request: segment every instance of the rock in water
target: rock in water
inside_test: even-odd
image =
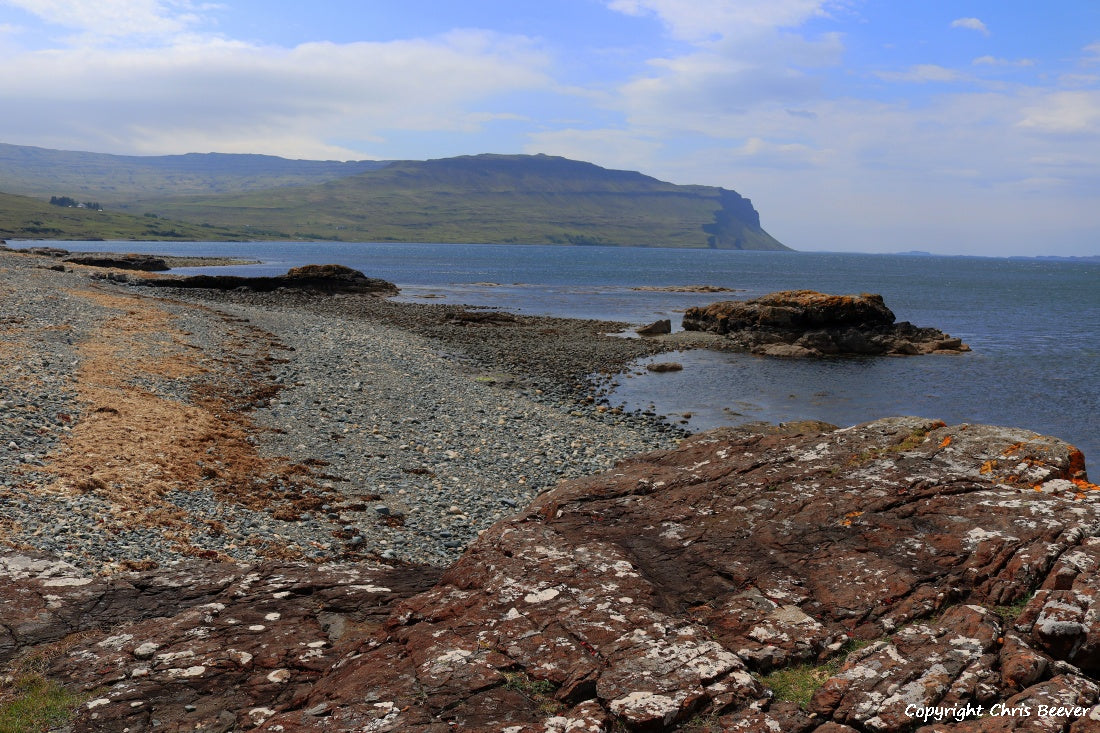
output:
[[[79,253],[65,257],[63,261],[72,264],[109,268],[142,271],[165,271],[171,269],[164,259],[152,255],[142,254],[125,254],[119,255],[105,254]]]
[[[722,301],[707,306],[688,308],[683,318],[683,329],[690,331],[707,331],[726,336],[733,343],[753,353],[778,356],[881,355],[912,355],[939,352],[959,352],[971,350],[959,339],[953,338],[934,328],[918,328],[907,322],[895,323],[895,316],[878,294],[830,295],[808,290],[778,292],[747,301]]]
[[[368,277],[361,272],[341,265],[330,264],[326,265],[307,265],[289,270],[285,275],[270,277],[219,276],[201,275],[187,277],[132,280],[132,284],[155,287],[202,288],[225,290],[240,288],[264,292],[284,288],[331,293],[359,293],[385,296],[398,294],[399,290],[396,285],[384,280]]]
[[[643,336],[651,336],[667,334],[671,333],[671,321],[668,319],[662,319],[636,329],[637,334]]]

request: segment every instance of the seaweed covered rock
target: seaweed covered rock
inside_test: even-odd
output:
[[[822,356],[852,354],[869,355],[911,355],[931,353],[970,351],[966,345],[934,328],[918,328],[907,322],[896,323],[894,314],[878,294],[830,295],[808,290],[778,292],[747,301],[724,301],[705,306],[689,308],[682,319],[686,331],[708,331],[725,336],[733,343],[754,353],[777,356]]]
[[[199,275],[186,277],[131,280],[132,284],[152,287],[197,288],[224,290],[241,289],[268,292],[282,288],[328,293],[354,293],[386,296],[398,294],[399,290],[393,283],[380,279],[368,277],[361,272],[342,265],[330,264],[326,265],[308,265],[291,269],[284,275],[268,277],[219,276]]]
[[[146,254],[77,253],[64,257],[63,261],[67,263],[104,268],[108,268],[141,271],[165,271],[171,268],[163,258]]]

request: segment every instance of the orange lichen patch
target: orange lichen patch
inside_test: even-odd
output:
[[[853,511],[846,514],[845,517],[851,519],[849,518],[854,518],[860,516],[865,512],[862,511]]]
[[[1080,489],[1086,491],[1096,491],[1100,490],[1100,485],[1095,484],[1090,482],[1086,479],[1078,478],[1072,478],[1069,480]]]
[[[1017,442],[1004,449],[1002,452],[1002,455],[1007,456],[1013,455],[1021,449],[1027,442]]]
[[[979,473],[982,475],[989,474],[997,467],[998,463],[996,460],[988,460],[983,463],[980,469]]]
[[[952,444],[952,436],[946,436],[941,442],[939,446],[941,448],[945,448]]]
[[[1084,454],[1080,450],[1075,448],[1070,452],[1069,459],[1069,464],[1067,471],[1072,478],[1087,479],[1085,460]]]

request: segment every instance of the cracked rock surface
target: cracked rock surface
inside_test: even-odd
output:
[[[1084,476],[1081,454],[1063,442],[1018,430],[894,417],[838,431],[807,424],[753,434],[724,429],[689,438],[678,449],[635,456],[606,473],[561,484],[515,516],[491,527],[439,578],[380,565],[241,567],[199,562],[98,580],[45,558],[7,558],[3,596],[7,654],[68,637],[49,673],[96,696],[80,708],[72,730],[483,731],[660,730],[924,731],[1093,730],[1100,715],[1095,675],[1097,523],[1100,493]],[[776,698],[768,672],[784,668],[815,669],[832,669],[804,708]],[[988,714],[995,706],[1029,710],[1027,718]],[[913,711],[938,708],[950,713],[921,719]]]

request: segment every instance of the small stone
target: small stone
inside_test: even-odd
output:
[[[139,659],[147,659],[151,658],[159,647],[159,645],[152,642],[146,642],[133,649],[133,655]]]

